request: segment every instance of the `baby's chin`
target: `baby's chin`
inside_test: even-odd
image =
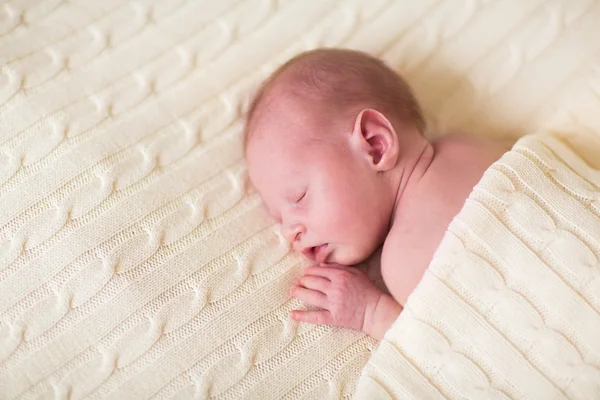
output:
[[[343,265],[352,266],[363,262],[368,259],[371,255],[376,249],[369,251],[368,249],[352,248],[346,248],[342,249],[337,249],[333,251],[327,259],[326,263]]]

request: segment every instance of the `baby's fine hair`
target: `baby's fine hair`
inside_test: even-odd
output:
[[[366,53],[354,50],[328,48],[308,51],[295,56],[280,67],[261,85],[250,105],[247,115],[245,141],[247,142],[253,124],[263,112],[267,112],[269,107],[269,98],[275,88],[283,81],[291,94],[312,102],[321,107],[331,107],[340,112],[357,112],[364,108],[374,108],[388,117],[396,117],[402,124],[410,124],[423,134],[425,129],[425,121],[421,108],[410,87],[404,79],[381,60]]]

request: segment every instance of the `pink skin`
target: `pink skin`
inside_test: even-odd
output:
[[[453,217],[459,212],[469,194],[487,168],[511,147],[513,141],[496,143],[457,135],[448,135],[430,143],[412,127],[390,120],[374,109],[356,110],[356,115],[348,121],[333,110],[314,107],[281,95],[269,105],[269,109],[253,127],[255,131],[247,145],[247,161],[250,178],[273,216],[282,224],[284,233],[295,248],[320,266],[307,268],[290,290],[291,294],[306,303],[322,309],[317,311],[293,310],[292,318],[299,321],[360,329],[376,339],[381,339],[402,310],[402,306],[421,278]],[[380,292],[361,271],[351,266],[365,259],[383,243],[380,271],[391,296]]]
[[[358,156],[355,151],[344,151],[340,144],[339,136],[332,132],[323,134],[338,137],[312,144],[303,132],[296,133],[292,124],[280,127],[269,124],[276,133],[272,133],[264,128],[260,136],[250,141],[247,154],[250,177],[273,217],[282,224],[284,234],[297,251],[304,253],[310,258],[314,247],[326,245],[326,261],[347,265],[352,265],[368,257],[383,241],[389,225],[396,192],[391,188],[387,179],[369,168],[365,158]],[[319,128],[305,125],[304,130],[311,132]]]
[[[384,294],[359,270],[350,266],[365,260],[384,242],[395,213],[395,207],[409,181],[411,174],[429,143],[413,129],[403,133],[402,147],[391,122],[377,110],[367,109],[360,111],[356,119],[346,126],[329,122],[304,105],[284,100],[274,107],[278,109],[261,118],[258,130],[249,141],[247,149],[247,161],[250,178],[271,214],[281,224],[284,234],[295,249],[322,266],[307,268],[289,292],[306,303],[323,309],[318,311],[292,311],[292,318],[304,322],[335,325],[364,331],[374,337],[381,338],[385,329],[400,312],[401,306],[389,296]],[[385,304],[385,311],[377,311],[380,304]]]
[[[373,314],[379,300],[383,294],[366,276],[360,269],[336,264],[332,265],[305,267],[303,276],[299,277],[296,284],[291,287],[290,294],[309,304],[324,309],[317,311],[307,311],[293,310],[291,317],[296,320],[318,324],[331,324],[361,331],[370,332],[370,320],[365,316]]]

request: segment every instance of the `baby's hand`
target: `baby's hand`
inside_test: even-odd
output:
[[[291,315],[292,319],[307,323],[331,325],[350,328],[357,330],[365,330],[365,320],[370,320],[382,293],[368,278],[365,273],[355,267],[350,267],[337,264],[326,264],[328,265],[306,267],[303,274],[290,289],[290,294],[306,303],[324,309],[316,311],[309,311],[293,310]]]

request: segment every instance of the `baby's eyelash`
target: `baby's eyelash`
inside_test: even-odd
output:
[[[304,192],[300,198],[295,202],[298,203],[305,197],[307,192]]]

